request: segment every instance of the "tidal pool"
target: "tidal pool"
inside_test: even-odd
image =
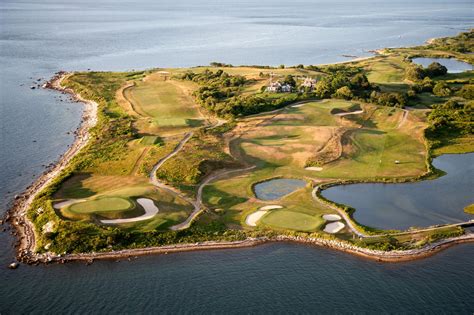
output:
[[[354,218],[361,224],[382,229],[406,229],[413,226],[423,227],[440,224],[461,222],[474,219],[474,215],[467,214],[463,211],[464,207],[474,202],[474,154],[444,155],[436,158],[432,165],[448,174],[436,179],[412,183],[386,184],[359,184],[335,186],[323,191],[322,195],[326,198],[355,208]]]
[[[472,70],[474,69],[473,65],[453,58],[414,58],[412,61],[416,64],[420,65],[424,67],[428,67],[431,63],[436,62],[440,63],[448,69],[448,73],[460,73],[465,71]]]
[[[278,199],[298,189],[306,186],[306,181],[298,179],[292,179],[278,178],[259,183],[254,186],[254,190],[256,197],[262,200],[273,200]]]

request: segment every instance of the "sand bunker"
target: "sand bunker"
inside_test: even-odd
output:
[[[159,210],[154,203],[153,200],[146,198],[140,198],[136,201],[144,208],[145,212],[146,213],[138,217],[123,219],[101,220],[102,223],[107,224],[114,224],[129,223],[141,221],[150,219],[154,217],[159,211]]]
[[[293,108],[298,108],[303,106],[306,104],[299,104],[291,106]]]
[[[72,205],[72,204],[87,201],[83,199],[71,199],[69,200],[63,201],[55,204],[54,203],[53,208],[58,209],[60,209],[67,206]]]
[[[264,206],[258,209],[261,210],[268,210],[279,209],[283,208],[282,206],[278,205],[267,205],[269,206]]]
[[[247,216],[245,223],[249,226],[256,226],[257,222],[269,211],[266,210],[259,210]]]
[[[364,112],[363,110],[357,110],[359,111],[348,112],[338,113],[334,115],[336,116],[344,116],[351,115],[360,114]]]
[[[305,170],[316,171],[321,171],[324,169],[321,167],[306,167]]]
[[[323,219],[327,221],[337,221],[342,219],[341,216],[340,216],[336,214],[325,214],[324,216],[323,214]]]
[[[342,230],[345,226],[346,225],[341,222],[335,222],[327,224],[325,228],[324,227],[324,232],[333,234],[336,233],[337,233]]]

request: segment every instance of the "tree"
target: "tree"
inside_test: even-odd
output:
[[[409,66],[408,66],[405,71],[405,75],[406,79],[413,81],[418,81],[423,79],[426,75],[424,69],[420,66],[413,64]]]
[[[474,84],[466,84],[459,90],[458,95],[459,96],[470,100],[474,99]]]
[[[292,86],[293,87],[297,86],[296,85],[296,82],[293,76],[291,75],[287,75],[283,81],[284,84],[288,84]]]
[[[320,98],[326,98],[330,96],[332,92],[331,86],[330,85],[327,80],[323,80],[325,79],[321,80],[316,83],[315,90],[316,94],[318,94]]]
[[[353,78],[351,78],[350,82],[353,88],[358,89],[366,89],[370,88],[370,84],[365,74],[359,73],[360,74],[356,74]]]
[[[437,82],[433,88],[433,92],[436,96],[445,97],[451,95],[451,90],[447,84],[443,81],[439,81],[441,82]]]
[[[337,98],[345,99],[347,100],[352,99],[354,95],[353,94],[351,90],[348,86],[343,86],[336,91],[333,96]]]
[[[426,70],[427,74],[428,75],[432,77],[437,76],[439,76],[447,74],[448,71],[446,67],[437,62],[434,62],[430,64]]]

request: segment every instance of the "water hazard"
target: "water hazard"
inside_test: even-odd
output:
[[[287,195],[296,190],[300,188],[305,187],[306,183],[304,180],[294,179],[290,179],[278,178],[259,183],[254,186],[254,190],[256,197],[262,200],[275,200]]]
[[[433,62],[437,62],[444,66],[448,69],[448,73],[460,73],[465,71],[474,70],[474,66],[470,64],[456,59],[450,58],[414,58],[413,61],[414,63],[422,66],[426,68],[427,67]]]
[[[474,215],[467,214],[462,209],[468,205],[474,203],[474,153],[469,154],[451,155],[444,155],[435,159],[432,165],[448,174],[437,179],[413,183],[391,184],[356,184],[331,187],[323,192],[324,197],[355,208],[354,218],[362,224],[383,229],[406,229],[413,226],[419,226],[423,227],[440,224],[461,222],[474,219]]]

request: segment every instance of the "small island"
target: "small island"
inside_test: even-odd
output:
[[[165,68],[128,72],[60,72],[45,86],[70,95],[85,106],[82,124],[76,132],[76,141],[56,164],[16,199],[8,217],[19,234],[18,260],[28,263],[127,257],[154,253],[251,246],[272,241],[294,241],[329,247],[380,261],[402,261],[425,257],[456,243],[474,241],[474,234],[464,229],[474,224],[472,219],[401,230],[375,228],[354,220],[356,209],[325,198],[321,192],[333,186],[358,183],[406,183],[438,178],[444,173],[432,166],[432,159],[442,154],[474,152],[474,73],[471,66],[474,62],[474,30],[454,37],[435,39],[420,47],[382,49],[373,56],[330,65],[262,66],[235,66],[217,62],[193,68]],[[464,71],[450,71],[438,61],[443,59],[458,60],[467,67]],[[428,66],[417,65],[416,58],[434,58]],[[470,205],[465,213],[473,213]]]

